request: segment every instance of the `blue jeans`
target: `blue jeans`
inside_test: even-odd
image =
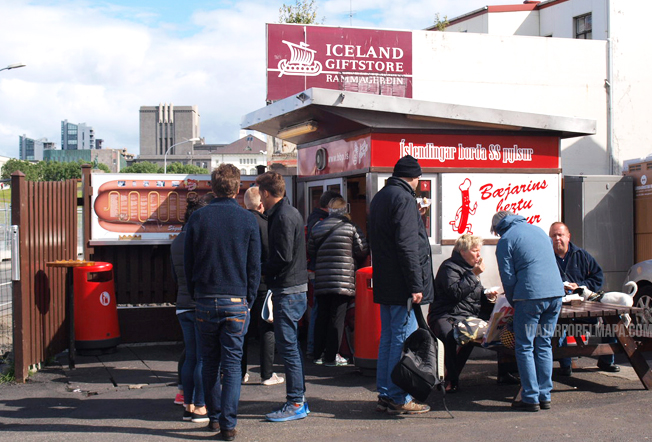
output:
[[[279,294],[272,288],[273,295],[272,299],[273,303],[274,329],[276,344],[279,353],[283,359],[286,377],[286,398],[288,402],[300,403],[304,402],[305,388],[304,367],[298,339],[298,324],[307,309],[307,298],[305,292],[290,294]]]
[[[402,352],[403,343],[409,335],[417,329],[417,325],[414,312],[411,312],[408,319],[406,305],[380,305],[381,321],[381,333],[377,365],[377,390],[380,396],[387,397],[397,404],[404,404],[412,400],[411,396],[394,384],[391,380],[391,372],[400,359]],[[417,304],[414,308],[421,308]]]
[[[318,358],[322,355],[314,355],[315,328],[318,314],[318,300],[316,296],[314,296],[313,301],[313,305],[311,309],[307,337],[307,353],[312,354],[316,360]]]
[[[552,353],[552,339],[562,303],[561,297],[515,301],[513,304],[515,309],[513,323],[515,339],[515,354],[520,376],[522,389],[522,401],[531,404],[543,401],[550,401],[553,384],[552,379],[553,358]]]
[[[206,404],[211,422],[219,422],[220,428],[229,430],[235,428],[237,423],[237,409],[240,396],[241,380],[241,361],[243,353],[244,337],[247,331],[249,322],[249,313],[246,298],[199,298],[196,302],[196,319],[201,341],[201,352],[203,359],[203,369],[202,373],[206,395]]]
[[[195,315],[195,311],[187,311],[177,315],[182,331],[186,350],[185,357],[181,370],[181,376],[184,395],[184,401],[188,404],[193,404],[197,407],[201,407],[205,405],[204,393],[201,373],[202,369],[202,360],[200,350],[200,345],[199,332],[196,326]]]

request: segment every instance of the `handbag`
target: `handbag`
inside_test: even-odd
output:
[[[480,318],[474,317],[466,317],[456,323],[453,328],[453,334],[454,338],[459,345],[463,346],[467,344],[480,339],[483,338],[488,328],[488,323]]]
[[[273,312],[272,291],[268,290],[262,307],[261,314],[261,318],[265,321],[269,323],[273,323]]]
[[[418,329],[405,340],[401,358],[390,374],[393,383],[408,393],[417,400],[423,402],[427,399],[433,389],[444,382],[444,347],[442,342],[436,338],[426,323],[420,305],[414,310],[418,326]],[[408,318],[406,318],[406,325],[412,308],[412,300],[411,297],[408,301]]]
[[[501,332],[509,321],[511,321],[514,314],[514,308],[510,305],[505,296],[506,295],[500,294],[497,298],[494,308],[488,323],[488,327],[483,339],[483,346],[485,347],[497,345],[501,345]]]

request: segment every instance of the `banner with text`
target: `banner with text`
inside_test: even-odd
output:
[[[552,223],[560,220],[560,174],[454,174],[442,174],[442,240],[454,240],[464,233],[472,234],[486,238],[497,238],[490,233],[491,220],[496,211],[505,210],[524,216],[532,224],[540,226],[546,233]]]
[[[285,24],[267,24],[267,100],[272,101],[279,100],[313,87],[412,98],[412,32]]]
[[[559,138],[554,136],[482,135],[414,134],[373,134],[371,165],[375,167],[393,167],[400,157],[411,155],[419,160],[421,167],[451,168],[497,168],[520,169],[552,169],[560,167],[559,149]]]

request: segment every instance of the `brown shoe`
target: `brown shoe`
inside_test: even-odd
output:
[[[235,439],[236,433],[237,433],[235,428],[233,429],[228,430],[226,429],[222,429],[220,433],[222,440],[228,441],[232,441]]]
[[[390,400],[387,410],[387,414],[419,414],[424,413],[430,411],[430,407],[425,404],[420,404],[412,400],[404,404],[397,404]]]
[[[216,432],[220,431],[220,429],[219,422],[216,422],[210,421],[206,427],[208,431]]]

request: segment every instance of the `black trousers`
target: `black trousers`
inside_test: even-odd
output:
[[[315,327],[315,335],[314,354],[317,359],[324,352],[324,362],[334,361],[339,350],[341,343],[344,327],[344,323],[350,296],[335,294],[318,295],[318,309]]]
[[[470,344],[462,346],[458,346],[458,344],[454,337],[453,325],[455,318],[451,316],[444,316],[436,319],[433,323],[429,324],[432,329],[434,334],[444,343],[445,355],[446,378],[452,385],[458,385],[460,371],[463,368],[473,349],[473,345]]]
[[[250,324],[245,338],[243,347],[242,372],[243,377],[247,371],[248,355],[248,343],[250,339],[257,334],[260,340],[259,351],[261,379],[264,380],[271,378],[273,371],[273,366],[275,351],[275,341],[273,324],[262,320],[261,315],[266,293],[259,293],[251,309]]]

